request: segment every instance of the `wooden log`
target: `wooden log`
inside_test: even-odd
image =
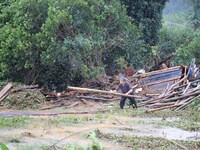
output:
[[[120,99],[116,98],[118,99],[108,99],[95,97],[89,96],[78,96],[78,95],[75,97],[83,99],[87,99],[97,101],[110,102],[115,101]]]
[[[8,83],[0,92],[0,102],[4,100],[7,96],[7,94],[13,86],[12,83]]]
[[[160,110],[171,108],[181,106],[181,104],[176,104],[178,105],[174,105],[166,106],[158,108],[147,110],[147,112],[154,112]]]
[[[141,96],[132,95],[128,95],[120,93],[113,92],[101,90],[94,89],[84,88],[76,87],[68,86],[67,90],[68,89],[69,90],[84,91],[98,93],[107,94],[111,94],[119,96],[129,97],[134,98],[141,98]]]
[[[30,89],[34,89],[39,87],[39,85],[27,85],[29,86],[18,87],[10,91],[13,92],[18,92],[24,90]]]
[[[183,67],[181,66],[175,66],[177,67],[173,67],[160,70],[149,72],[144,74],[134,75],[131,77],[136,78],[140,78],[138,77],[142,78],[147,77],[154,74],[159,73],[157,74],[165,72],[172,70],[179,69]]]

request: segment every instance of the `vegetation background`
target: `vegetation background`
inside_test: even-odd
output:
[[[103,74],[113,75],[124,66],[132,66],[135,68],[154,65],[154,58],[156,54],[162,59],[175,55],[174,64],[183,64],[187,65],[194,56],[200,64],[199,53],[200,55],[200,4],[199,0],[156,0],[152,1],[146,0],[99,0],[97,1],[91,0],[12,0],[0,0],[0,80],[9,81],[22,82],[28,84],[39,84],[47,89],[54,90],[64,90],[68,84],[79,85],[86,81]]]

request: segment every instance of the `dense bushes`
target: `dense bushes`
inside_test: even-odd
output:
[[[200,64],[200,43],[199,45],[200,41],[200,29],[199,29],[194,33],[194,37],[189,41],[184,44],[180,47],[179,48],[176,53],[176,58],[175,60],[176,64],[185,64],[189,65],[190,62],[192,58],[196,58],[196,63],[199,64]]]
[[[140,33],[137,28],[132,22],[131,18],[127,17],[125,7],[121,5],[120,1],[116,0],[111,1],[103,0],[96,1],[92,0],[58,0],[10,0],[8,1],[1,1],[0,28],[0,80],[6,80],[4,79],[29,83],[39,83],[49,88],[54,89],[58,87],[62,89],[69,83],[76,84],[80,84],[84,79],[88,79],[96,76],[102,72],[104,68],[115,69],[116,65],[115,61],[120,57],[124,57],[129,64],[134,66],[143,65],[143,61],[146,53],[146,49],[140,37]]]

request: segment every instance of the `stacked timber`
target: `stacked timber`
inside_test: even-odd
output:
[[[189,81],[188,80],[186,84],[181,84],[184,83],[185,79],[187,79],[187,76],[184,77],[184,78],[179,81],[175,83],[170,86],[167,86],[165,90],[159,95],[144,102],[142,102],[138,105],[143,106],[145,106],[151,109],[147,110],[147,112],[152,112],[169,108],[173,108],[173,110],[180,110],[186,108],[188,105],[189,104],[195,100],[200,97],[200,79],[197,79],[191,82]]]

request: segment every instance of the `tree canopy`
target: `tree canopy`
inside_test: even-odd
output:
[[[124,57],[127,62],[133,66],[138,66],[143,64],[142,61],[146,51],[145,47],[140,37],[141,34],[137,28],[132,22],[131,18],[127,16],[125,7],[117,0],[110,1],[104,0],[95,1],[91,0],[59,0],[61,1],[53,0],[15,0],[5,1],[1,1],[1,13],[0,18],[1,22],[0,27],[0,79],[6,79],[29,83],[39,83],[53,89],[57,87],[64,88],[68,83],[79,84],[85,79],[90,79],[101,73],[106,68],[115,69],[119,58]]]

